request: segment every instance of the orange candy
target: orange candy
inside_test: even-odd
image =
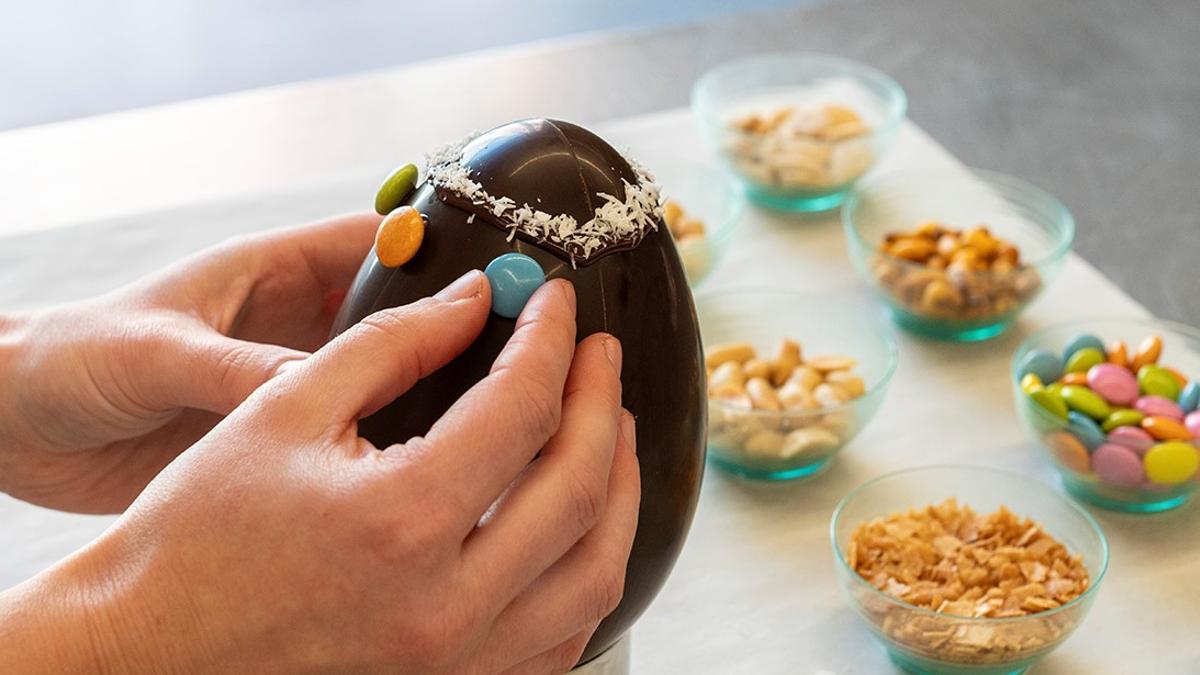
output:
[[[1085,474],[1090,471],[1090,456],[1085,446],[1072,434],[1062,431],[1057,431],[1046,436],[1043,441],[1052,449],[1055,459],[1063,466],[1077,473]]]
[[[413,258],[422,244],[425,226],[421,213],[411,206],[404,205],[397,208],[388,214],[380,224],[375,240],[375,252],[381,263],[386,267],[393,268],[403,265]]]
[[[1183,423],[1167,417],[1157,416],[1149,416],[1142,420],[1141,425],[1150,435],[1159,440],[1190,440],[1191,436],[1190,432]]]
[[[1156,363],[1161,354],[1162,346],[1162,340],[1160,336],[1154,335],[1150,335],[1139,344],[1137,351],[1134,355],[1129,366],[1132,371],[1136,373],[1142,366]]]
[[[1126,344],[1122,341],[1117,340],[1109,345],[1107,357],[1108,362],[1123,367],[1129,367],[1128,354]]]
[[[1059,382],[1064,385],[1068,385],[1087,386],[1087,372],[1073,372],[1063,375]]]
[[[1160,366],[1174,378],[1179,384],[1181,388],[1186,387],[1189,382],[1188,378],[1179,371],[1173,368],[1164,366]]]

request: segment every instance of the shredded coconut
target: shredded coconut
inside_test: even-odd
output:
[[[538,241],[549,242],[566,252],[574,267],[576,257],[587,259],[596,251],[616,243],[630,241],[637,244],[650,228],[656,230],[658,221],[661,217],[660,189],[651,173],[639,163],[626,157],[636,176],[636,184],[623,180],[625,197],[623,201],[604,193],[597,194],[605,202],[596,208],[592,219],[581,225],[572,216],[565,214],[552,215],[527,204],[518,205],[509,196],[493,196],[471,178],[469,170],[462,162],[463,151],[473,136],[426,156],[428,178],[434,186],[444,189],[484,209],[508,228],[508,242],[520,232]],[[468,222],[475,220],[473,213]]]

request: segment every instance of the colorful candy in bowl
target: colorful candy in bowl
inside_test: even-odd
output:
[[[1175,508],[1188,500],[1200,484],[1200,331],[1189,327],[1155,319],[1114,318],[1075,321],[1046,328],[1032,335],[1015,353],[1011,370],[1018,414],[1030,434],[1047,450],[1068,491],[1079,498],[1109,509],[1133,512],[1154,512]]]
[[[751,199],[764,206],[787,211],[821,211],[839,206],[852,185],[875,164],[892,140],[907,108],[906,96],[898,84],[882,72],[846,59],[814,53],[795,52],[763,55],[733,61],[713,69],[700,78],[693,89],[692,102],[703,135],[728,170],[744,184]]]
[[[898,471],[868,482],[844,497],[832,517],[831,536],[838,579],[853,607],[900,668],[916,673],[995,675],[1023,672],[1070,637],[1087,615],[1108,566],[1107,540],[1094,519],[1078,506],[1046,486],[1021,476],[979,467],[935,466]]]
[[[885,321],[879,320],[870,302],[854,292],[805,293],[782,290],[733,290],[699,294],[696,299],[708,373],[708,461],[717,467],[743,477],[772,480],[786,480],[815,475],[828,466],[836,454],[865,427],[879,407],[897,363],[897,348]]]
[[[961,341],[985,340],[1003,332],[1055,276],[1071,245],[1075,232],[1073,217],[1057,199],[1025,181],[992,172],[957,169],[903,170],[880,178],[854,191],[841,210],[850,256],[859,272],[887,305],[897,323],[915,333],[937,338]]]

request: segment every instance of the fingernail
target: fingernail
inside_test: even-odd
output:
[[[477,297],[481,294],[481,286],[482,274],[477,270],[470,270],[435,295],[436,299],[449,302]]]
[[[636,433],[635,418],[627,411],[622,411],[621,426],[620,432],[622,437],[622,440],[636,455],[637,451]]]
[[[623,356],[621,344],[614,336],[606,336],[603,340],[604,348],[609,361],[618,375],[621,373]]]

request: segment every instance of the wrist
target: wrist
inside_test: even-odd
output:
[[[187,612],[179,611],[184,603],[171,603],[149,572],[153,562],[117,558],[111,530],[98,541],[24,583],[0,594],[0,662],[14,667],[14,672],[176,672],[202,669],[204,652]]]

